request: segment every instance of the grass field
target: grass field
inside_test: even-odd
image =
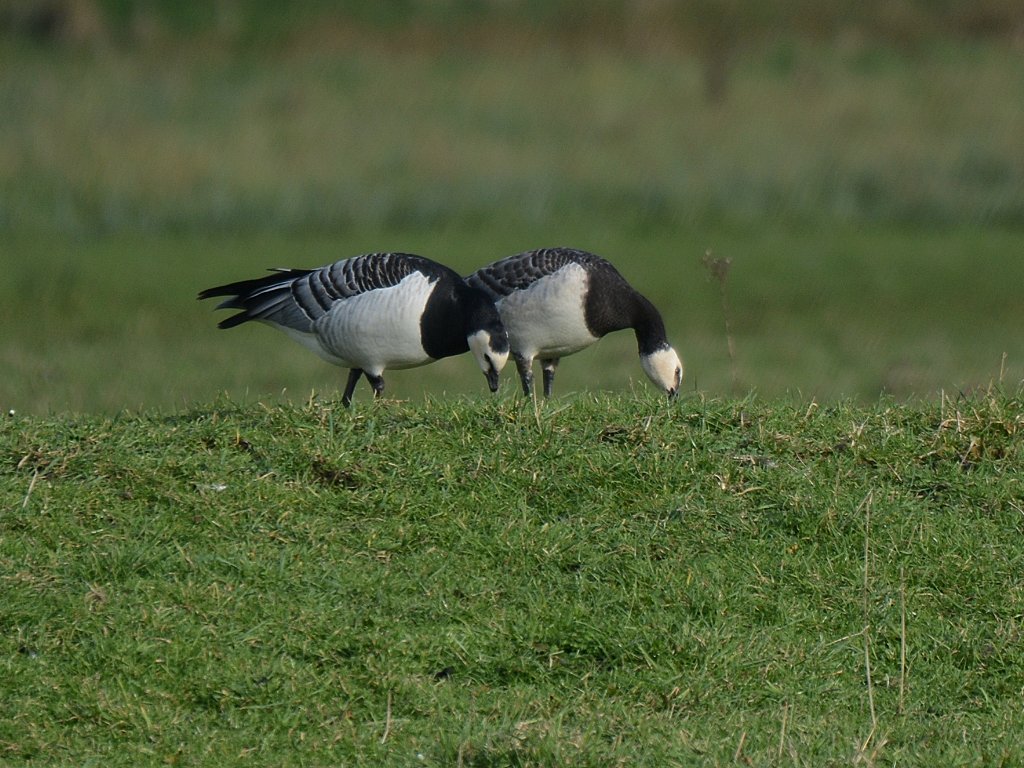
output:
[[[1020,473],[1024,411],[1019,397],[992,394],[909,406],[883,401],[867,407],[686,397],[671,408],[654,395],[583,396],[534,408],[480,398],[357,404],[351,413],[317,401],[301,407],[241,407],[225,400],[168,416],[6,418],[0,427],[1,696],[0,751],[6,764],[171,765],[1014,765],[1022,761],[1024,502]]]
[[[1024,59],[1012,42],[928,41],[902,51],[850,34],[824,44],[778,38],[744,50],[732,61],[726,99],[708,104],[695,54],[658,37],[620,45],[459,24],[452,39],[438,26],[326,23],[291,32],[284,15],[261,47],[203,33],[210,7],[160,2],[151,7],[197,11],[170,35],[67,51],[0,40],[0,764],[21,765],[1015,765],[1024,762],[1022,632],[1024,359]],[[687,367],[681,399],[670,405],[643,380],[631,335],[618,333],[562,364],[551,402],[523,402],[510,367],[495,398],[468,357],[387,375],[387,399],[374,403],[362,387],[350,412],[336,403],[344,375],[262,325],[223,332],[198,290],[281,266],[310,267],[380,249],[421,252],[466,273],[497,257],[544,245],[574,245],[608,256],[660,309]],[[730,267],[717,281],[703,263],[709,253]]]
[[[225,392],[241,403],[280,397],[302,403],[314,390],[329,398],[343,385],[344,375],[271,329],[259,325],[220,332],[211,303],[199,304],[194,296],[203,287],[257,275],[270,266],[317,266],[335,258],[377,248],[414,249],[468,272],[493,257],[544,244],[569,243],[608,255],[664,312],[670,335],[688,366],[683,390],[732,395],[754,390],[766,397],[790,394],[823,400],[854,396],[866,402],[881,394],[930,397],[1024,380],[1024,306],[1018,298],[1024,275],[1021,237],[1016,231],[969,228],[929,232],[914,228],[696,228],[677,234],[630,235],[611,228],[545,227],[526,238],[521,229],[496,226],[473,232],[352,233],[343,238],[283,236],[116,236],[70,243],[56,238],[13,238],[7,248],[17,256],[0,285],[0,366],[0,406],[23,413],[187,408]],[[555,394],[649,387],[640,369],[631,333],[613,335],[561,365]],[[485,392],[483,378],[467,356],[387,376],[388,393],[420,401],[425,394]],[[733,261],[725,286],[736,360],[730,361],[718,284],[700,262],[708,248]],[[513,367],[504,373],[501,398],[520,397]]]
[[[1024,380],[1021,301],[1024,200],[1024,66],[1018,52],[1003,45],[933,44],[912,57],[861,41],[825,48],[780,42],[736,61],[728,101],[712,106],[703,101],[698,66],[685,50],[653,48],[637,54],[514,37],[502,46],[354,30],[329,24],[273,48],[237,53],[202,38],[190,45],[63,54],[2,44],[0,126],[0,215],[5,279],[0,284],[0,405],[25,413],[186,407],[225,392],[238,401],[331,392],[343,376],[263,327],[217,333],[209,308],[192,301],[198,289],[281,265],[315,266],[364,251],[401,248],[434,257],[467,272],[494,258],[543,245],[574,245],[607,255],[662,309],[688,368],[686,387],[713,395],[758,393],[871,400],[881,393],[923,397]],[[562,367],[559,392],[626,388],[641,377],[629,335],[620,335]],[[388,378],[389,391],[401,397],[476,392],[480,383],[473,367],[459,360]],[[736,353],[729,359],[719,288],[700,262],[706,251],[733,261],[726,288]]]
[[[694,223],[770,220],[1024,225],[1024,152],[1018,138],[1024,131],[1024,57],[1008,46],[936,44],[912,57],[866,43],[819,48],[782,42],[736,62],[729,101],[715,106],[705,103],[698,64],[686,50],[669,49],[632,55],[599,47],[568,48],[517,37],[482,52],[460,41],[374,36],[328,25],[279,48],[238,55],[208,44],[77,56],[0,49],[11,64],[0,73],[0,98],[11,107],[0,118],[0,227],[53,229],[70,235],[124,231],[338,231],[355,224],[409,230],[502,221],[528,228],[555,221],[616,221],[635,230],[676,229]]]

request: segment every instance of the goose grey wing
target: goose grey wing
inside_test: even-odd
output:
[[[541,278],[553,274],[570,263],[576,263],[588,269],[604,260],[588,252],[570,248],[558,247],[534,250],[507,257],[480,269],[467,278],[468,284],[482,289],[496,301],[516,291],[525,289]]]
[[[244,311],[221,322],[218,327],[229,328],[251,320],[260,320],[304,332],[311,332],[315,322],[329,312],[336,303],[367,292],[396,285],[413,271],[431,271],[433,263],[422,257],[397,253],[373,253],[342,260],[314,270],[279,269],[267,277],[225,285],[203,291],[199,297],[228,296],[217,308],[236,308]]]
[[[413,272],[418,271],[433,277],[443,271],[442,266],[414,254],[388,252],[366,254],[339,261],[311,272],[305,279],[307,286],[296,286],[304,303],[313,302],[310,306],[311,311],[315,311],[314,305],[327,306],[338,300],[347,299],[363,293],[396,285]]]

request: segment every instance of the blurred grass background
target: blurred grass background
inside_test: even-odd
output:
[[[237,398],[335,396],[343,375],[264,326],[217,332],[214,314],[193,299],[199,289],[280,266],[312,267],[372,249],[419,251],[465,272],[500,256],[543,245],[571,244],[606,255],[660,307],[688,368],[684,389],[732,394],[749,391],[823,398],[932,395],[1024,379],[1024,262],[1024,6],[1016,2],[877,2],[601,0],[593,3],[528,0],[408,0],[394,3],[128,0],[0,0],[0,368],[0,406],[27,412],[176,408],[226,392]],[[630,335],[619,333],[561,367],[559,391],[644,386]],[[471,361],[462,358],[388,377],[388,393],[401,397],[483,390]],[[731,263],[723,285],[701,263],[707,252]],[[724,323],[727,311],[736,348],[730,357]]]

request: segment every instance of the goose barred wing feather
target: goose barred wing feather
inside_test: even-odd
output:
[[[610,264],[600,257],[588,252],[571,248],[558,247],[534,250],[507,257],[482,268],[467,278],[468,284],[482,289],[490,295],[493,300],[497,301],[518,290],[525,289],[538,280],[554,273],[571,263],[578,264],[588,270],[598,267],[611,268]]]
[[[316,285],[309,286],[320,303],[326,295],[333,299],[348,298],[367,292],[396,285],[415,270],[431,276],[439,271],[440,265],[416,255],[401,253],[372,253],[339,261],[315,271]]]
[[[237,282],[204,290],[199,295],[200,299],[218,296],[229,296],[216,308],[235,308],[243,311],[220,322],[218,327],[229,328],[251,320],[261,320],[307,333],[313,331],[313,324],[331,310],[335,303],[371,291],[396,285],[415,270],[432,276],[438,273],[439,266],[419,256],[400,253],[373,253],[342,260],[315,270],[275,269],[272,275],[257,279]]]

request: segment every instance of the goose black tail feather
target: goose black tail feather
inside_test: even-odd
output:
[[[294,304],[291,294],[291,285],[294,280],[308,274],[314,270],[288,269],[274,269],[272,274],[262,278],[241,281],[205,289],[199,293],[198,298],[203,299],[224,296],[229,297],[217,305],[217,309],[240,309],[244,311],[220,321],[217,326],[222,329],[231,328],[251,320],[268,320],[284,325],[306,325],[309,321]],[[291,317],[297,312],[300,317]]]

